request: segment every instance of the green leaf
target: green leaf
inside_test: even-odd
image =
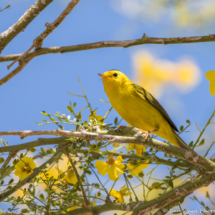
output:
[[[201,200],[200,204],[205,207],[204,201],[203,203]]]
[[[46,154],[46,150],[45,149],[41,147],[40,149],[42,152],[42,154]]]
[[[171,188],[174,188],[174,185],[171,179],[170,181],[169,179],[168,183]]]
[[[192,147],[193,146],[193,142],[192,140],[189,144],[189,147]]]
[[[116,125],[118,121],[118,120],[117,116],[114,120],[114,124]]]
[[[40,194],[39,197],[42,201],[45,201],[44,195],[42,194]]]
[[[60,122],[63,122],[61,118],[59,116],[58,119]]]
[[[33,122],[39,125],[43,125],[43,123]]]
[[[76,103],[73,104],[73,110],[76,106]]]
[[[150,188],[153,189],[160,189],[162,185],[162,184],[158,182],[154,182],[151,186]]]
[[[50,117],[50,120],[54,122],[57,122],[54,117]]]
[[[74,114],[74,112],[72,108],[70,107],[72,106],[67,106],[67,110],[73,114]]]
[[[186,123],[190,124],[190,121],[188,120],[186,120]]]
[[[8,184],[12,184],[14,181],[14,179],[11,179],[8,183]]]
[[[195,196],[192,197],[197,201],[198,201],[197,197]]]
[[[199,142],[198,146],[204,145],[205,141],[205,139],[202,139],[200,143]]]
[[[55,154],[55,152],[52,148],[50,149],[52,154]]]
[[[210,196],[208,191],[206,191],[206,197],[210,199]]]
[[[87,170],[84,171],[84,172],[90,175],[92,174],[91,171]]]
[[[30,211],[27,209],[22,209],[21,212],[24,213],[28,213]]]
[[[6,9],[11,7],[9,6],[11,5],[8,5],[1,10],[0,11],[1,12]]]
[[[184,127],[185,126],[180,126],[180,131],[183,131]]]
[[[30,152],[35,152],[36,150],[36,148],[34,147],[32,148],[30,148]]]
[[[4,162],[4,158],[2,157],[0,157],[0,164]]]
[[[185,196],[182,196],[180,199],[180,204],[182,204],[184,202]]]
[[[41,114],[43,114],[45,116],[49,116],[49,114],[44,111],[42,111]]]

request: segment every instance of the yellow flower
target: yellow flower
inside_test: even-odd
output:
[[[173,84],[179,88],[182,92],[188,91],[194,88],[199,82],[201,73],[197,65],[193,60],[185,59],[181,60],[177,62],[172,62],[167,60],[155,58],[154,56],[147,51],[138,51],[134,56],[135,76],[135,80],[138,84],[142,86],[158,99],[161,96],[163,91],[169,84]]]
[[[113,143],[113,145],[115,148],[119,146],[121,144],[117,143]]]
[[[145,152],[146,149],[145,146],[137,144],[128,144],[127,148],[126,146],[127,150],[134,150],[135,148],[137,155],[142,156],[142,153]]]
[[[96,110],[93,111],[93,116],[91,113],[89,117],[89,122],[94,120],[96,118],[97,121],[100,121],[104,118],[102,116],[96,115]]]
[[[208,71],[205,75],[205,76],[210,82],[210,91],[211,95],[215,95],[215,70],[210,70],[212,71]]]
[[[133,194],[130,192],[126,192],[130,189],[126,187],[126,188],[121,189],[120,191],[116,191],[115,189],[111,189],[110,193],[110,197],[111,196],[115,198],[115,201],[113,202],[124,202],[124,198],[122,197],[127,196]]]
[[[123,168],[126,166],[121,162],[125,160],[122,159],[122,156],[118,156],[115,161],[114,155],[110,156],[106,162],[97,160],[95,163],[95,167],[97,168],[98,172],[98,174],[102,174],[102,176],[104,176],[108,173],[109,178],[114,181],[119,179],[119,174],[123,174],[124,173]]]
[[[148,167],[150,165],[147,163],[142,164],[134,165],[130,163],[127,163],[127,167],[130,172],[130,174],[134,176],[138,176],[139,173],[142,172],[143,169]]]
[[[63,179],[72,184],[76,184],[77,182],[78,181],[73,168],[72,168],[68,170],[63,178]],[[63,172],[62,170],[59,170],[59,173],[60,175],[64,173]]]
[[[33,159],[29,157],[23,157],[22,160],[21,160],[15,165],[15,169],[16,169],[14,173],[15,175],[19,177],[20,180],[23,180],[24,179],[32,173],[34,168],[36,168],[36,164],[35,164]]]

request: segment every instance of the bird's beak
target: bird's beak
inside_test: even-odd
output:
[[[105,76],[105,75],[98,73],[98,75],[102,78],[106,77]]]

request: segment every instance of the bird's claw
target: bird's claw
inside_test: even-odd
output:
[[[123,129],[127,127],[128,126],[118,126],[117,130],[118,136],[123,130]]]
[[[133,135],[136,137],[144,137],[144,143],[146,141],[149,136],[150,132],[150,131],[139,130],[137,134]]]

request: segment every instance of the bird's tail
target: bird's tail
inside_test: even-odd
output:
[[[180,147],[187,150],[191,150],[191,149],[179,136],[176,132],[173,133],[175,134],[179,147]]]

